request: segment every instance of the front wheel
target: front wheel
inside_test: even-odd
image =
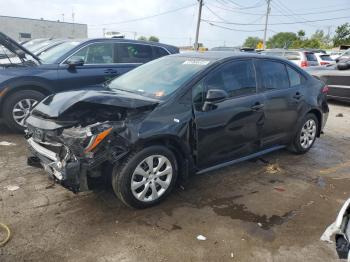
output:
[[[310,113],[305,116],[300,125],[292,143],[291,148],[295,153],[300,154],[307,153],[313,145],[316,139],[318,131],[319,125],[317,117],[313,114]]]
[[[156,205],[164,199],[170,193],[174,186],[177,176],[177,163],[174,155],[168,148],[161,146],[150,146],[139,151],[131,153],[121,164],[114,167],[112,177],[112,185],[115,193],[119,199],[127,205],[134,208],[144,208]]]

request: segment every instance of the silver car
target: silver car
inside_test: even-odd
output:
[[[260,53],[264,55],[269,55],[283,57],[289,60],[294,63],[300,67],[304,68],[305,67],[315,66],[319,66],[319,62],[318,62],[317,58],[313,52],[300,50],[296,50],[278,49],[269,49],[271,50],[266,50]]]

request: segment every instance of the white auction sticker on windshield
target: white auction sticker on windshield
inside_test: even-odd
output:
[[[206,60],[185,60],[187,61],[183,62],[183,64],[190,65],[206,65],[210,63],[210,61]]]

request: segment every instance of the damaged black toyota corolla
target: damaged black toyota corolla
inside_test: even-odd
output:
[[[171,55],[143,65],[105,85],[105,91],[72,91],[49,96],[34,108],[27,120],[28,128],[25,135],[30,148],[29,165],[42,165],[49,174],[67,188],[75,192],[87,190],[90,178],[111,174],[113,188],[117,196],[128,206],[139,208],[149,207],[159,202],[167,196],[178,179],[186,179],[188,174],[201,173],[251,158],[285,147],[289,148],[298,153],[305,153],[311,148],[316,138],[320,135],[328,114],[326,98],[327,87],[322,83],[288,61],[276,58],[251,54],[239,54],[220,52],[206,52]]]

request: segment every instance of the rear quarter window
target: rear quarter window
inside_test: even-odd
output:
[[[154,58],[155,59],[168,55],[169,55],[168,50],[167,52],[164,48],[153,46]]]
[[[286,66],[289,78],[290,86],[293,87],[300,85],[306,81],[304,80],[306,80],[304,76],[296,70],[291,67],[287,65]]]

